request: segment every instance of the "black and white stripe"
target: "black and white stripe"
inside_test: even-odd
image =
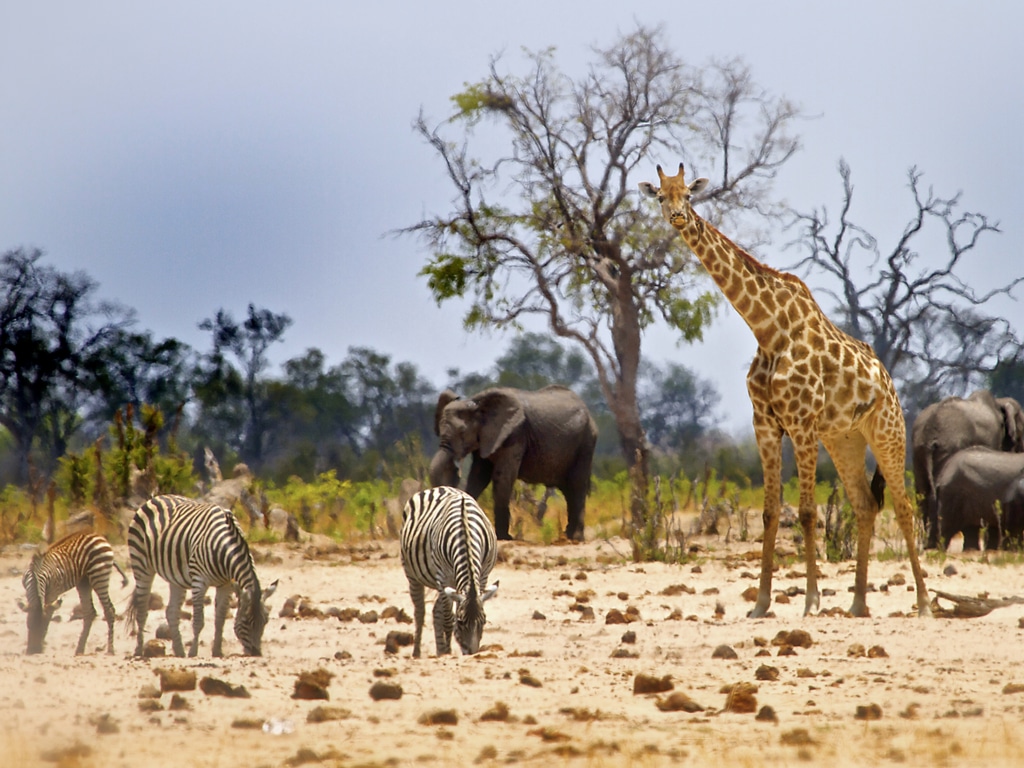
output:
[[[153,580],[157,574],[169,582],[170,588],[166,617],[171,630],[173,650],[177,656],[185,655],[178,622],[187,590],[191,590],[193,601],[193,637],[188,656],[197,656],[200,633],[204,625],[204,596],[209,587],[216,587],[213,656],[222,656],[223,629],[232,592],[237,590],[239,600],[233,629],[247,655],[261,656],[261,642],[268,615],[264,602],[276,589],[276,582],[263,592],[256,574],[251,554],[243,533],[231,512],[215,505],[179,496],[165,495],[152,498],[137,510],[128,529],[128,546],[136,587],[128,618],[136,621],[137,637],[136,655],[143,655],[145,625]]]
[[[442,486],[416,493],[404,507],[401,537],[401,557],[414,607],[415,633],[413,656],[419,658],[425,613],[424,588],[429,587],[438,591],[433,611],[437,655],[450,653],[453,628],[463,654],[473,654],[478,651],[485,621],[483,603],[495,594],[498,583],[487,589],[487,581],[496,559],[496,540],[493,525],[472,496],[458,489]],[[453,616],[452,601],[458,605]]]
[[[97,614],[92,598],[92,590],[97,593],[108,627],[107,653],[113,654],[113,636],[116,614],[109,595],[109,584],[112,568],[117,567],[125,587],[128,583],[123,572],[115,563],[113,549],[104,537],[91,533],[78,533],[69,536],[53,544],[42,554],[34,554],[22,580],[27,599],[28,627],[27,654],[41,653],[50,621],[55,610],[60,604],[60,595],[75,587],[79,594],[83,616],[83,628],[77,646],[76,655],[84,652],[91,626]]]

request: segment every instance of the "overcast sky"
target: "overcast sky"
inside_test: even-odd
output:
[[[560,68],[581,74],[594,44],[606,46],[639,24],[661,25],[678,55],[699,66],[714,57],[743,57],[761,85],[800,104],[814,119],[798,125],[804,147],[777,179],[776,194],[800,210],[839,203],[838,159],[844,156],[853,169],[856,221],[890,244],[911,215],[906,170],[916,164],[941,196],[963,191],[963,206],[1000,221],[1003,234],[987,238],[972,256],[972,283],[987,289],[1020,272],[1024,103],[1023,2],[864,1],[854,4],[815,2],[588,2],[273,3],[247,2],[2,3],[0,17],[0,248],[40,247],[61,270],[82,269],[100,283],[99,296],[118,299],[138,311],[139,328],[206,350],[210,340],[196,324],[223,307],[242,320],[248,303],[289,314],[295,321],[274,356],[279,362],[318,346],[332,365],[343,361],[350,346],[367,346],[415,365],[440,388],[447,369],[485,371],[508,345],[507,336],[469,336],[461,329],[462,306],[436,307],[419,272],[427,256],[418,240],[387,235],[432,213],[447,212],[452,191],[436,156],[411,129],[419,110],[438,120],[449,114],[449,96],[485,75],[490,57],[502,51],[513,65],[520,49],[556,48]],[[743,378],[756,344],[732,308],[725,308],[702,347],[679,346],[664,328],[647,334],[643,352],[655,362],[679,361],[717,383],[725,427],[741,432],[751,421]],[[758,250],[759,258],[778,267],[796,260],[780,243]],[[652,156],[650,172],[635,181],[655,178],[655,162],[673,168],[680,158]],[[1002,310],[1021,332],[1020,305],[1008,301]]]

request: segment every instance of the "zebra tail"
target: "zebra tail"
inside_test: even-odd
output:
[[[122,578],[122,588],[127,587],[129,582],[127,577],[125,573],[115,560],[113,562],[113,566],[118,572]]]
[[[133,594],[128,597],[128,605],[122,615],[121,622],[124,635],[128,636],[134,628],[137,620],[137,613]]]

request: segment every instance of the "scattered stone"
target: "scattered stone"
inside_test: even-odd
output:
[[[491,721],[504,722],[509,719],[509,707],[503,702],[497,701],[492,708],[484,712],[480,717],[480,721]]]
[[[847,656],[855,658],[866,657],[867,654],[864,645],[859,643],[855,643],[850,645],[847,651]]]
[[[738,659],[738,654],[730,645],[723,644],[716,647],[713,652],[712,658],[717,659]]]
[[[676,596],[682,594],[695,594],[695,589],[684,584],[683,583],[671,585],[663,589],[659,594],[665,596]]]
[[[624,633],[621,638],[621,642],[625,644],[634,644],[636,641],[636,632],[631,630]]]
[[[943,570],[943,574],[948,577],[956,575],[958,572],[955,566],[951,563],[947,565]]]
[[[660,711],[670,712],[671,711],[681,711],[691,713],[702,711],[706,709],[684,693],[675,691],[665,698],[657,697],[655,704]]]
[[[899,713],[899,717],[906,719],[917,719],[918,715],[918,711],[921,705],[915,702],[908,705],[907,708]]]
[[[232,728],[248,730],[261,730],[263,726],[263,720],[256,718],[238,718],[232,721],[231,726]]]
[[[170,626],[167,622],[163,622],[158,625],[154,634],[155,638],[162,640],[173,640],[173,635]]]
[[[782,593],[775,596],[774,601],[777,604],[790,604],[791,601],[789,595]]]
[[[96,717],[90,719],[90,723],[95,725],[97,733],[103,735],[118,734],[120,731],[119,722],[108,713],[105,713]]]
[[[867,658],[887,658],[888,654],[885,650],[881,645],[873,645],[867,652]]]
[[[83,764],[82,759],[91,756],[92,752],[92,748],[79,742],[76,742],[70,746],[58,749],[46,750],[41,753],[40,757],[44,762],[55,763],[61,766],[75,766]]]
[[[614,650],[611,655],[611,658],[625,658],[634,659],[639,658],[639,653],[626,648],[621,648],[621,647]]]
[[[143,658],[149,658],[166,657],[166,648],[163,641],[156,639],[151,639],[146,642],[143,651]]]
[[[387,634],[385,642],[385,653],[390,654],[398,654],[399,648],[412,645],[414,641],[414,637],[412,633],[403,631],[392,630]]]
[[[906,584],[906,579],[903,573],[896,573],[887,580],[887,586],[901,586]]]
[[[139,711],[151,713],[164,710],[164,707],[158,699],[147,698],[139,700],[138,705]]]
[[[778,657],[787,656],[793,656],[798,655],[794,647],[789,645],[785,645],[780,648],[777,654]]]
[[[1002,694],[1015,694],[1024,692],[1024,684],[1018,683],[1007,683],[1002,690]]]
[[[154,670],[160,679],[160,692],[187,691],[192,691],[196,689],[196,674],[194,670],[177,667],[171,667]]]
[[[532,619],[541,621],[546,620],[546,616],[540,612],[535,610],[532,615]]]
[[[148,698],[155,699],[160,698],[162,691],[154,685],[150,684],[145,684],[140,690],[138,694],[138,698],[143,699]]]
[[[619,624],[623,624],[628,623],[625,616],[618,608],[612,608],[607,612],[605,621],[606,625]]]
[[[526,673],[522,673],[519,680],[520,684],[529,686],[530,687],[539,688],[543,686],[542,682],[538,679]]]
[[[819,674],[808,668],[800,668],[797,672],[797,677],[803,679],[812,678],[816,678]]]
[[[637,674],[634,679],[633,691],[633,695],[657,693],[661,693],[673,690],[674,685],[669,674],[659,678],[650,675],[642,674]]]
[[[716,601],[715,609],[714,614],[715,618],[720,620],[724,617],[725,613],[725,608],[724,604],[720,601]]]
[[[168,708],[172,711],[188,711],[192,709],[192,705],[184,697],[177,693],[172,694],[170,703]]]
[[[548,727],[527,730],[527,735],[539,736],[545,742],[557,742],[568,741],[571,737],[564,733]]]
[[[810,635],[807,631],[800,629],[788,631],[780,630],[772,641],[772,645],[779,646],[787,646],[808,648],[812,647],[813,643]]]
[[[320,723],[348,719],[351,715],[351,711],[342,707],[326,706],[318,706],[310,710],[307,716],[307,723]]]
[[[816,743],[812,738],[806,728],[796,728],[781,734],[780,740],[783,745],[792,746],[810,746]]]
[[[392,605],[384,609],[381,613],[381,620],[393,619],[400,623],[408,624],[413,623],[413,619],[406,613],[404,609]]]
[[[731,712],[743,714],[753,713],[757,711],[757,702],[755,694],[757,693],[758,687],[751,683],[742,682],[729,686],[728,692],[724,709]]]
[[[868,721],[879,720],[882,718],[882,710],[880,706],[876,704],[872,704],[868,705],[858,705],[856,708],[855,719]]]
[[[743,591],[742,596],[744,600],[750,602],[754,602],[757,600],[758,592],[758,587],[752,586]]]
[[[327,689],[334,674],[321,668],[311,672],[301,672],[294,684],[293,699],[312,700],[329,700],[330,696]]]
[[[421,715],[418,719],[418,723],[422,725],[456,725],[458,722],[458,715],[454,709],[436,709]]]
[[[216,695],[232,698],[250,698],[251,695],[244,686],[234,686],[224,681],[208,676],[199,681],[199,689],[205,694],[209,696]]]
[[[778,723],[778,718],[773,708],[768,705],[763,705],[754,718],[758,721]]]
[[[372,673],[373,676],[379,678],[389,678],[393,677],[397,675],[397,669],[393,668],[375,668]]]
[[[357,617],[360,622],[365,624],[374,623],[378,622],[378,616],[377,612],[373,610],[371,610],[361,613]]]
[[[376,701],[388,699],[395,700],[401,699],[402,695],[402,688],[400,684],[381,681],[377,681],[371,687],[369,692],[372,699]]]
[[[777,667],[762,664],[755,672],[755,678],[760,681],[777,681],[779,678],[780,672]]]

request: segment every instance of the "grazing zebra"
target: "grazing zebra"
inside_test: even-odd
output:
[[[125,574],[115,562],[112,547],[104,537],[91,533],[75,533],[51,545],[44,554],[34,553],[22,581],[27,597],[28,654],[41,653],[52,614],[61,604],[60,595],[74,587],[78,589],[83,615],[83,627],[75,654],[84,653],[91,626],[97,614],[90,594],[95,591],[100,601],[108,627],[107,653],[114,654],[113,638],[116,615],[108,590],[112,567],[121,574],[124,587],[128,584]]]
[[[165,495],[152,498],[137,510],[128,529],[128,547],[136,585],[132,604],[126,614],[127,622],[135,621],[137,633],[136,657],[144,654],[144,631],[153,579],[158,574],[168,582],[171,590],[165,615],[171,630],[173,650],[176,656],[184,656],[184,649],[178,624],[187,589],[191,589],[193,601],[193,638],[189,651],[190,658],[197,656],[200,633],[204,625],[204,600],[207,588],[216,587],[213,657],[222,657],[223,630],[232,592],[237,590],[240,597],[233,630],[247,655],[260,656],[262,636],[268,617],[268,610],[264,601],[272,595],[277,585],[276,581],[264,593],[261,589],[247,542],[232,513],[218,506],[180,496]]]
[[[464,655],[478,652],[486,618],[482,604],[496,593],[498,582],[486,589],[487,581],[496,559],[496,540],[493,526],[472,496],[455,488],[440,486],[417,493],[407,503],[403,511],[403,524],[401,532],[401,557],[414,607],[415,629],[413,656],[419,658],[425,613],[424,588],[429,587],[438,591],[433,611],[437,655],[451,653],[452,627]],[[451,602],[458,603],[454,617]]]

